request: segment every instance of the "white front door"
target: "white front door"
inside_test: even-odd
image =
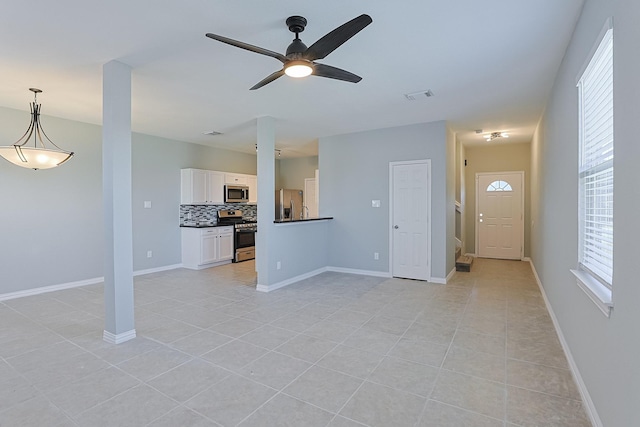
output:
[[[429,280],[431,272],[430,263],[430,162],[430,160],[411,162],[394,162],[390,164],[391,192],[391,232],[392,276],[412,279]]]
[[[519,259],[523,258],[524,222],[523,211],[524,207],[523,190],[524,172],[506,172],[504,173],[480,173],[476,175],[476,254],[480,257],[504,259]]]

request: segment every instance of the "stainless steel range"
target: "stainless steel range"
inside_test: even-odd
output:
[[[239,262],[249,260],[255,258],[255,235],[257,231],[257,222],[243,219],[243,214],[241,210],[220,210],[218,213],[218,225],[233,225],[235,230],[234,235],[234,247],[235,253],[234,262]]]

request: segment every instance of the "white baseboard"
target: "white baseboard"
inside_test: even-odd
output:
[[[277,289],[284,287],[297,282],[314,276],[327,271],[327,266],[298,276],[296,276],[274,284],[268,285],[257,284],[256,290],[262,292],[270,292]]]
[[[269,285],[263,285],[259,284],[256,286],[256,290],[262,292],[269,292],[289,285],[314,276],[327,271],[351,274],[363,275],[387,278],[392,277],[390,272],[386,272],[367,270],[354,269],[339,267],[328,266],[297,276],[293,277],[277,283]]]
[[[445,278],[435,277],[431,277],[429,281],[428,280],[429,283],[442,284],[447,284],[450,279],[452,278],[456,271],[454,267],[448,274]]]
[[[476,257],[476,254],[474,253],[465,253],[465,256]]]
[[[119,344],[130,340],[136,338],[136,329],[131,330],[120,334],[114,334],[108,331],[103,331],[103,340],[111,344]]]
[[[54,285],[35,288],[19,291],[2,294],[0,294],[0,301],[8,300],[62,290],[96,284],[103,283],[104,281],[104,277],[98,277],[94,278]],[[182,264],[173,264],[175,265],[164,266],[151,269],[141,270],[133,272],[133,276],[138,276],[180,268],[182,267]]]
[[[95,278],[61,284],[42,287],[13,292],[2,294],[0,294],[0,301],[8,300],[18,298],[36,295],[44,293],[52,292],[67,289],[90,285],[101,283],[104,281],[102,277]]]
[[[134,271],[133,276],[139,276],[154,273],[172,270],[175,269],[181,268],[184,266],[181,264],[173,264],[175,265],[171,265],[154,268],[142,270]]]
[[[529,261],[538,286],[540,290],[546,306],[551,318],[563,349],[567,358],[567,360],[585,406],[585,410],[591,422],[594,427],[604,427],[598,415],[597,411],[584,382],[566,341],[552,307],[536,270],[533,261],[528,257],[522,261]]]
[[[325,268],[327,271],[343,273],[351,274],[364,275],[378,277],[388,278],[392,277],[390,272],[376,271],[368,270],[352,269],[350,268],[336,267],[329,266]]]

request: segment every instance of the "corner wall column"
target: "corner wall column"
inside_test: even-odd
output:
[[[266,116],[257,118],[257,156],[258,198],[260,207],[257,212],[258,226],[258,232],[256,236],[256,251],[257,288],[270,285],[269,274],[269,268],[272,264],[271,258],[273,257],[269,250],[269,241],[272,236],[273,222],[275,218],[275,160],[274,156],[275,144],[275,118]]]
[[[116,344],[135,338],[133,292],[132,217],[131,137],[131,67],[118,61],[112,61],[103,65],[103,134],[102,149],[104,228],[105,235],[104,268],[105,326],[103,340]]]

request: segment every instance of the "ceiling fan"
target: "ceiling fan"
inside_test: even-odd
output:
[[[283,68],[271,74],[249,89],[252,90],[258,89],[286,74],[292,77],[304,77],[310,75],[335,79],[355,83],[359,82],[362,78],[350,72],[314,61],[324,58],[371,23],[372,19],[369,15],[363,14],[349,21],[333,30],[308,47],[300,39],[298,34],[304,31],[307,21],[303,16],[292,16],[286,19],[286,24],[291,32],[295,33],[295,39],[288,47],[285,55],[266,49],[211,33],[205,35],[212,39],[237,47],[257,53],[275,58],[283,63]]]

